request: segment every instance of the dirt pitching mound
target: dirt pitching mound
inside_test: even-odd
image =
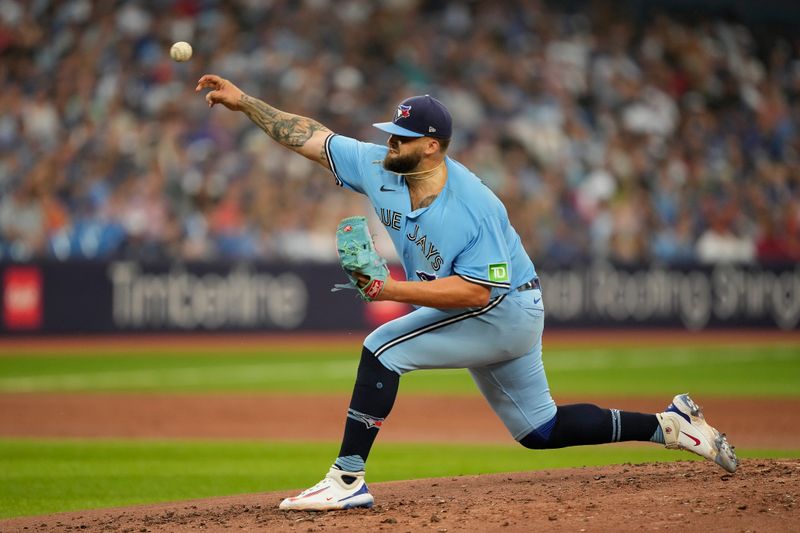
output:
[[[210,531],[252,530],[276,532],[397,531],[595,531],[685,530],[688,526],[697,531],[787,531],[800,522],[800,460],[744,460],[737,474],[727,474],[709,462],[684,462],[612,466],[379,483],[370,486],[377,502],[374,508],[324,513],[279,511],[276,506],[283,497],[294,494],[286,491],[123,508],[88,511],[0,521],[1,531],[99,531],[140,532],[205,530]]]

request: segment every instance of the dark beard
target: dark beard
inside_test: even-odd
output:
[[[400,174],[410,173],[416,169],[422,160],[422,154],[417,152],[409,154],[393,156],[388,152],[383,161],[383,168],[392,172]]]

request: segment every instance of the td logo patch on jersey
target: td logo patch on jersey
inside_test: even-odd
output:
[[[509,282],[509,276],[507,263],[497,263],[495,264],[490,264],[488,268],[489,272],[489,280],[495,282]]]
[[[397,109],[395,120],[396,121],[402,118],[410,118],[411,105],[406,105],[400,104]]]

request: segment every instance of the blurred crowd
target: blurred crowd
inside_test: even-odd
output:
[[[449,153],[475,172],[503,199],[529,253],[538,265],[565,265],[597,259],[629,264],[800,262],[800,37],[773,34],[766,40],[742,23],[701,15],[689,17],[653,12],[643,19],[618,10],[620,2],[597,0],[572,11],[544,1],[282,0],[0,0],[0,248],[0,260],[132,258],[144,261],[256,259],[296,261],[335,261],[334,232],[339,218],[372,211],[363,198],[335,187],[331,174],[274,143],[242,114],[208,106],[193,88],[202,73],[217,73],[279,109],[315,118],[336,132],[372,142],[385,143],[383,134],[369,125],[391,119],[398,100],[426,92],[441,99],[453,113],[455,134]],[[195,56],[187,63],[171,62],[167,49],[178,39],[192,42]],[[379,249],[390,257],[392,248],[372,213]]]

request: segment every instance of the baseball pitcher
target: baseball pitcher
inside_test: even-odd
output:
[[[625,441],[649,441],[694,452],[733,472],[737,469],[737,459],[725,436],[705,422],[701,409],[685,394],[677,395],[663,413],[647,414],[600,408],[590,404],[556,405],[551,397],[542,359],[542,335],[545,315],[542,291],[533,263],[527,255],[501,201],[472,172],[446,154],[453,130],[450,113],[440,101],[428,95],[410,97],[397,106],[391,121],[373,124],[389,135],[385,147],[335,134],[314,120],[284,112],[246,94],[229,81],[214,75],[203,75],[195,90],[210,89],[205,98],[209,106],[222,104],[230,110],[241,111],[275,141],[330,170],[337,185],[368,197],[391,238],[405,269],[405,280],[393,280],[374,248],[364,217],[351,217],[342,221],[335,232],[339,257],[350,282],[336,288],[352,288],[366,301],[389,300],[414,304],[414,311],[377,328],[365,339],[339,454],[323,481],[280,504],[280,509],[325,510],[372,506],[374,500],[365,482],[365,465],[374,440],[393,407],[401,375],[414,370],[434,368],[467,368],[487,401],[517,441],[526,448],[541,449]]]

